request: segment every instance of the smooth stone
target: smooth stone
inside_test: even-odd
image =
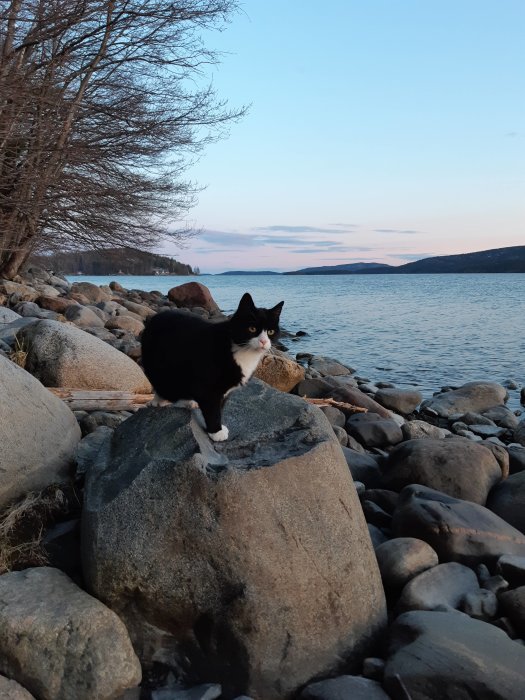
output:
[[[498,610],[498,599],[495,593],[486,589],[480,588],[479,590],[466,593],[460,605],[460,610],[464,612],[473,618],[488,621],[496,617]]]
[[[525,585],[525,556],[521,557],[509,555],[504,555],[498,559],[496,571],[506,579],[512,587],[516,587]]]
[[[17,682],[0,675],[0,700],[35,700],[34,696],[31,694]]]
[[[0,372],[2,388],[2,400],[0,404],[0,460],[2,477],[0,483],[0,509],[31,491],[40,491],[54,483],[63,484],[69,482],[76,448],[80,438],[80,430],[71,410],[29,373],[4,357],[0,355]]]
[[[186,689],[164,688],[152,691],[151,696],[151,700],[215,700],[221,697],[222,693],[222,689],[221,685],[208,683]]]
[[[151,387],[141,368],[130,358],[96,337],[76,327],[52,321],[38,321],[20,330],[17,335],[29,348],[25,367],[46,386],[55,387],[73,387],[79,389],[115,390],[128,391],[135,393],[150,393]]]
[[[404,614],[397,618],[390,629],[390,640],[384,678],[384,688],[395,697],[408,697],[419,700],[522,700],[525,686],[525,648],[515,643],[497,627],[456,612],[413,611]],[[399,678],[403,681],[406,695],[400,695]]]
[[[88,303],[96,303],[104,301],[111,301],[111,294],[104,291],[101,287],[89,282],[76,282],[71,285],[71,293],[83,295],[88,301]]]
[[[487,507],[502,518],[511,525],[521,532],[525,534],[525,470],[512,475],[493,488],[489,495],[487,502]]]
[[[403,437],[401,429],[393,419],[384,419],[379,415],[374,413],[358,414],[351,415],[346,422],[346,429],[349,434],[356,439],[367,448],[388,446],[397,444],[402,441]]]
[[[211,313],[218,313],[220,310],[213,298],[209,289],[203,284],[196,282],[189,282],[174,287],[169,290],[167,294],[169,300],[175,303],[179,307],[190,308],[197,307],[201,307]]]
[[[509,473],[514,474],[525,470],[525,447],[518,444],[512,444],[507,446],[507,450],[509,455]]]
[[[336,360],[328,357],[320,356],[314,356],[309,361],[309,366],[321,374],[321,376],[340,376],[353,374],[352,373],[351,369],[345,366]]]
[[[343,447],[343,453],[351,473],[354,480],[363,482],[367,488],[375,488],[380,486],[382,481],[382,473],[375,458],[366,452],[361,452],[347,447]]]
[[[483,412],[483,415],[487,418],[493,421],[497,425],[512,430],[516,428],[519,422],[516,416],[510,409],[505,406],[497,406],[499,407],[494,407]]]
[[[513,437],[513,441],[525,447],[525,420],[521,420],[514,432]]]
[[[344,428],[346,421],[346,417],[344,413],[340,410],[333,406],[327,405],[329,406],[320,406],[321,411],[323,412],[332,426],[336,426]]]
[[[2,306],[0,306],[0,324],[7,324],[19,319],[23,316],[10,309]]]
[[[364,677],[347,675],[321,681],[308,685],[299,695],[299,700],[389,700],[389,695],[387,695],[378,682]]]
[[[385,542],[375,549],[382,580],[386,590],[394,593],[398,592],[412,579],[423,572],[439,564],[437,553],[424,541],[411,537],[398,537]]]
[[[442,417],[448,417],[456,413],[483,412],[497,405],[503,405],[508,396],[507,389],[494,382],[476,381],[467,383],[456,389],[444,392],[423,403],[421,409],[431,409]]]
[[[407,414],[412,413],[423,400],[423,396],[420,391],[415,390],[391,388],[379,389],[375,395],[375,400],[388,409],[403,414]]]
[[[402,429],[404,440],[419,439],[425,438],[428,439],[442,439],[451,434],[449,430],[432,425],[422,420],[414,420],[412,421],[406,421],[402,427]]]
[[[457,562],[449,562],[436,565],[412,578],[405,586],[402,591],[396,607],[399,612],[405,612],[411,610],[431,610],[447,608],[458,609],[466,593],[476,593],[480,589],[477,577],[471,569]]]
[[[390,539],[380,528],[374,525],[368,523],[368,529],[372,544],[374,549],[376,550],[378,546],[379,546]]]
[[[254,376],[263,381],[274,388],[284,392],[289,392],[300,382],[304,379],[305,373],[304,368],[284,354],[279,351],[274,349],[271,353],[264,355],[255,371]]]
[[[436,551],[441,562],[456,561],[472,566],[482,563],[492,565],[504,554],[525,556],[525,536],[487,508],[469,501],[454,498],[436,490],[415,484],[404,488],[400,495],[397,508],[394,513],[392,524],[394,536],[417,536],[430,544]]]
[[[510,619],[511,623],[520,635],[525,636],[525,585],[502,593],[498,597],[503,613]]]
[[[115,613],[81,589],[59,570],[47,567],[40,567],[0,575],[0,671],[20,683],[38,698],[44,700],[112,700],[129,688],[137,686],[141,679],[141,667],[132,647],[127,630]]]
[[[481,424],[471,424],[469,427],[474,434],[484,438],[494,437],[498,437],[505,433],[507,429],[493,425]]]
[[[104,327],[104,320],[99,317],[94,311],[87,306],[77,305],[72,305],[65,308],[63,314],[65,318],[73,323],[80,328],[89,327]]]
[[[472,501],[481,504],[485,503],[490,489],[501,480],[502,470],[491,449],[473,443],[463,438],[455,437],[448,439],[421,439],[405,441],[393,448],[383,467],[383,483],[385,488],[399,490],[408,485],[417,483],[437,490],[452,496]]]

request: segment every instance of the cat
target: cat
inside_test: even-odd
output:
[[[199,406],[203,415],[208,434],[213,441],[223,441],[228,439],[229,431],[222,423],[222,407],[226,396],[235,387],[246,384],[256,369],[261,358],[271,348],[271,342],[279,336],[279,320],[284,301],[269,309],[256,307],[249,293],[245,293],[240,301],[238,308],[230,319],[219,322],[210,322],[193,315],[177,311],[166,311],[158,313],[149,320],[142,334],[142,364],[146,375],[154,388],[155,396],[152,405],[163,405],[180,402],[192,408]]]

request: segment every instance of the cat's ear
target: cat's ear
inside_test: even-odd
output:
[[[275,306],[271,309],[269,310],[272,314],[278,318],[279,318],[280,315],[285,301],[281,301]]]
[[[238,311],[251,311],[256,308],[252,298],[250,294],[246,292],[241,299],[238,307]]]

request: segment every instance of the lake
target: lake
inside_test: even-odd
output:
[[[272,306],[284,299],[282,326],[292,332],[303,330],[309,334],[296,342],[285,340],[291,352],[309,352],[331,356],[357,369],[358,374],[374,381],[391,381],[400,386],[417,386],[427,397],[444,385],[458,385],[467,381],[484,379],[502,382],[511,378],[521,385],[525,385],[525,274],[445,274],[441,275],[337,275],[333,276],[229,275],[201,275],[197,277],[147,276],[92,277],[70,276],[71,281],[88,281],[104,285],[114,278],[127,289],[157,290],[165,294],[173,286],[195,280],[207,286],[221,309],[228,313],[233,311],[243,293],[249,290],[258,306]],[[510,391],[509,407],[519,409],[519,391]]]

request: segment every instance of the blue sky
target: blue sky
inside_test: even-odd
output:
[[[245,119],[231,127],[229,138],[208,147],[198,162],[188,172],[189,178],[206,187],[187,222],[203,231],[181,252],[170,244],[163,249],[206,272],[240,269],[290,270],[312,265],[364,261],[398,264],[423,257],[525,244],[525,2],[518,0],[331,0],[321,3],[310,0],[247,0],[223,32],[206,35],[206,44],[227,53],[210,75],[220,96],[228,99],[232,106],[252,105]]]

